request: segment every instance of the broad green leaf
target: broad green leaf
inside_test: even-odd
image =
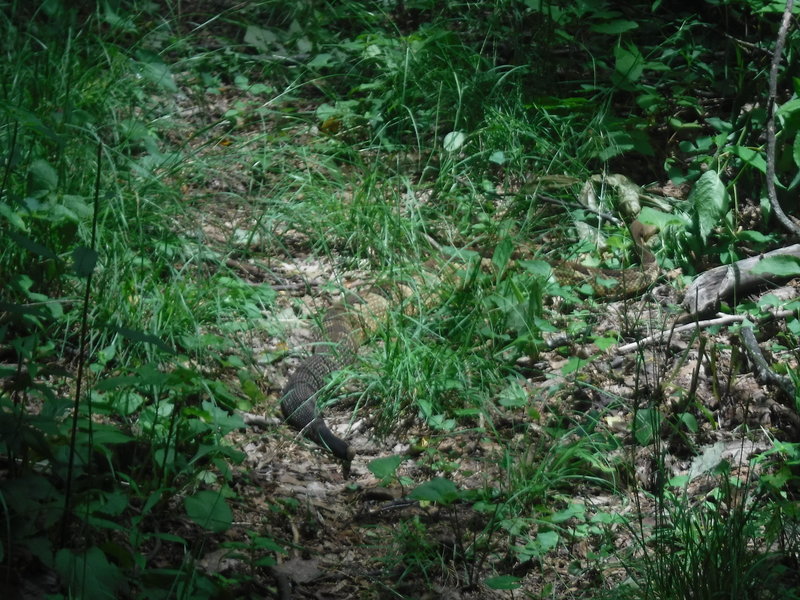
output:
[[[113,426],[97,423],[92,426],[92,432],[91,437],[88,432],[78,432],[77,439],[88,444],[91,439],[92,443],[100,445],[115,444],[123,444],[134,440],[134,439]]]
[[[138,30],[133,21],[122,10],[120,14],[114,10],[111,3],[107,3],[104,5],[105,9],[102,13],[102,21],[115,30],[115,34],[119,35],[119,33],[123,32],[127,34],[136,34]],[[50,5],[57,5],[57,2],[54,2]]]
[[[534,558],[541,557],[556,546],[559,540],[559,534],[553,531],[539,532],[535,539],[528,539],[524,546],[514,546],[512,547],[518,559],[522,562],[526,562]]]
[[[308,67],[314,69],[326,67],[332,64],[334,57],[331,53],[319,53],[310,61],[307,64]]]
[[[141,515],[147,515],[152,509],[155,506],[163,499],[164,492],[171,491],[166,488],[160,488],[151,493],[145,502],[141,510]]]
[[[636,103],[644,110],[650,112],[663,105],[664,99],[661,94],[653,93],[648,93],[637,96]]]
[[[251,541],[253,547],[263,550],[285,554],[289,551],[281,544],[272,539],[274,538],[258,536]]]
[[[795,137],[793,145],[793,158],[796,166],[800,167],[800,132],[798,132]]]
[[[442,478],[436,478],[428,482],[422,484],[413,490],[410,495],[412,499],[433,502],[437,502],[446,505],[451,504],[459,498],[459,492],[455,485],[449,480]]]
[[[78,222],[82,218],[88,218],[92,216],[93,211],[92,207],[83,196],[71,194],[64,194],[62,200],[64,209],[71,215],[73,221]]]
[[[118,567],[109,561],[103,552],[97,547],[91,547],[81,554],[68,549],[63,549],[58,551],[55,558],[55,566],[61,578],[61,582],[70,592],[71,597],[80,598],[86,600],[105,599],[119,597],[117,593],[126,585],[126,579]]]
[[[752,148],[744,146],[735,145],[725,148],[734,155],[738,157],[744,162],[761,172],[762,174],[766,174],[766,161],[762,153]]]
[[[774,489],[779,490],[783,489],[789,481],[796,480],[796,477],[787,466],[784,466],[774,473],[762,475],[760,480],[770,486]]]
[[[249,25],[246,29],[244,38],[244,42],[253,46],[260,52],[268,52],[274,49],[278,39],[277,35],[271,31],[254,25]]]
[[[392,455],[373,460],[368,463],[368,468],[379,480],[388,480],[396,476],[396,472],[400,465],[405,461],[407,457],[400,455]]]
[[[568,359],[566,363],[562,366],[561,371],[562,375],[569,375],[579,371],[582,367],[591,362],[591,357],[587,359],[582,358],[574,356]],[[589,292],[593,291],[587,283],[587,287]]]
[[[636,414],[634,424],[635,431],[634,432],[637,442],[642,446],[650,444],[658,433],[664,416],[656,409],[640,409]]]
[[[94,385],[95,389],[103,391],[110,390],[121,387],[134,386],[134,385],[143,383],[143,378],[138,375],[127,375],[123,376],[110,377],[103,380],[99,381]]]
[[[687,412],[685,412],[680,414],[680,420],[685,426],[689,432],[693,433],[697,433],[699,427],[696,419],[694,415]]]
[[[451,431],[455,429],[456,423],[455,419],[447,418],[444,414],[439,413],[435,414],[431,414],[426,421],[429,426],[433,428],[445,431]]]
[[[172,354],[176,354],[176,351],[168,345],[156,335],[150,334],[140,331],[113,325],[108,325],[107,329],[116,333],[129,340],[142,343],[149,343],[164,351]]]
[[[488,161],[498,165],[502,165],[506,162],[505,153],[502,151],[495,151],[490,155]]]
[[[0,202],[0,216],[10,223],[14,228],[21,230],[26,231],[29,230],[20,214],[11,208],[8,204]]]
[[[559,540],[559,536],[557,532],[553,531],[545,531],[537,534],[536,541],[537,543],[543,551],[548,551],[554,548],[557,544]]]
[[[787,118],[792,116],[800,110],[800,98],[795,98],[791,100],[778,107],[775,113],[776,117],[783,118]]]
[[[567,509],[554,513],[549,520],[553,523],[562,523],[571,519],[575,518],[582,522],[585,521],[585,516],[586,508],[584,504],[574,503],[569,505]]]
[[[114,517],[122,514],[129,507],[129,498],[126,493],[118,492],[100,492],[97,497],[89,501],[83,505],[90,513],[101,513],[105,515]]]
[[[510,238],[506,237],[496,246],[492,258],[492,263],[496,270],[500,273],[504,271],[513,252],[514,248],[514,244]]]
[[[340,117],[342,116],[342,111],[338,108],[328,103],[321,103],[315,111],[315,115],[320,121],[324,121],[328,119]]]
[[[639,79],[643,72],[644,64],[644,60],[640,52],[636,46],[629,43],[625,49],[621,45],[617,45],[614,50],[616,75],[628,82],[633,82]]]
[[[722,440],[704,448],[702,453],[694,457],[691,463],[688,474],[689,479],[691,480],[707,472],[715,470],[722,464],[727,462],[724,458],[726,451],[732,448],[734,445],[738,446],[738,442],[732,442]]]
[[[498,394],[498,403],[505,408],[520,408],[529,405],[529,396],[525,389],[516,381],[513,381],[504,389]]]
[[[226,410],[210,400],[203,400],[202,407],[215,427],[218,434],[223,436],[233,431],[245,428],[245,424],[240,414]],[[217,394],[213,395],[219,400]]]
[[[519,588],[522,584],[522,579],[521,578],[509,575],[503,575],[488,578],[484,580],[484,584],[490,589],[501,590],[511,590]]]
[[[609,145],[596,152],[596,156],[602,160],[607,160],[628,151],[635,151],[647,156],[654,156],[655,153],[646,132],[633,129],[628,131],[621,130],[609,131],[608,136]]]
[[[625,517],[618,513],[614,512],[599,512],[593,515],[589,521],[591,523],[604,524],[621,523],[625,523]]]
[[[9,232],[9,235],[16,244],[31,253],[42,257],[55,260],[57,256],[52,250],[32,240],[26,236],[13,232]]]
[[[733,129],[732,123],[723,120],[718,117],[710,117],[704,120],[708,124],[718,131],[726,134],[730,133]]]
[[[638,28],[638,24],[636,22],[628,20],[619,19],[617,20],[601,23],[591,26],[590,29],[595,32],[605,34],[615,35]]]
[[[550,322],[546,320],[539,317],[534,317],[533,321],[533,325],[541,331],[548,333],[553,333],[559,331],[559,328]]]
[[[528,272],[542,279],[546,279],[550,277],[552,273],[552,266],[548,262],[540,260],[519,260],[516,264],[524,269]]]
[[[277,560],[271,556],[267,555],[262,558],[256,560],[253,564],[257,567],[272,567],[277,564]]]
[[[726,190],[716,171],[710,169],[700,177],[690,195],[689,200],[694,209],[694,216],[697,226],[697,230],[703,242],[706,242],[711,231],[720,224],[729,207],[729,198]]]
[[[767,293],[761,296],[760,296],[757,302],[757,306],[763,310],[767,310],[776,307],[780,307],[784,305],[786,301],[781,299],[776,295],[772,293]]]
[[[800,320],[796,319],[790,319],[787,323],[787,329],[796,337],[800,337]],[[792,307],[796,310],[797,310],[797,307]]]
[[[171,93],[178,93],[178,88],[175,82],[169,66],[162,62],[155,56],[143,56],[144,61],[139,63],[139,69],[142,76],[151,83]]]
[[[690,479],[688,475],[679,475],[669,479],[668,483],[670,487],[682,489],[689,483]]]
[[[652,225],[656,227],[661,231],[665,230],[670,226],[675,226],[680,227],[688,224],[678,213],[667,213],[648,206],[644,206],[636,219],[646,225]]]
[[[763,244],[771,242],[772,238],[763,234],[760,232],[752,230],[744,230],[736,233],[736,239],[742,241],[754,242],[756,243]]]
[[[201,491],[184,499],[184,506],[187,514],[196,524],[205,529],[218,533],[226,531],[232,525],[232,512],[220,492],[208,491]]]
[[[314,46],[313,42],[306,36],[302,36],[295,40],[295,44],[299,52],[304,54],[308,54],[313,50]]]
[[[139,374],[139,380],[142,385],[153,386],[159,386],[167,384],[170,378],[170,375],[161,371],[151,363],[147,363],[139,367],[134,370]]]
[[[670,117],[668,120],[668,124],[673,128],[677,130],[687,131],[691,130],[700,131],[703,126],[695,121],[683,121],[676,117]],[[708,147],[711,147],[711,138],[704,137],[702,143]],[[701,140],[697,140],[696,143],[700,144]]]
[[[98,255],[95,250],[81,246],[77,246],[73,252],[74,266],[74,270],[79,277],[87,277],[92,274],[97,263]]]
[[[608,336],[599,336],[594,338],[593,343],[599,350],[604,351],[612,347],[616,344],[618,340],[616,338]]]
[[[10,121],[15,122],[24,128],[46,138],[50,141],[57,143],[61,143],[61,136],[57,135],[50,127],[46,125],[33,113],[21,108],[2,102],[0,105],[0,113],[10,117]],[[19,153],[13,152],[10,157],[12,161],[11,166],[15,166],[19,158]]]
[[[462,132],[454,131],[445,135],[443,145],[446,152],[456,152],[462,147],[466,140],[466,135]]]
[[[150,535],[154,538],[184,546],[189,545],[186,539],[178,535],[169,533],[164,533],[156,532]]]
[[[142,395],[133,391],[128,391],[120,394],[113,394],[108,396],[108,408],[113,410],[117,415],[124,416],[129,416],[142,407],[147,402],[146,398]]]
[[[752,272],[756,274],[772,274],[778,276],[797,277],[800,273],[800,258],[790,255],[776,255],[763,258],[752,268]]]
[[[45,189],[49,191],[55,190],[58,184],[58,176],[56,171],[45,159],[34,159],[29,168],[29,174],[32,180],[35,189]]]

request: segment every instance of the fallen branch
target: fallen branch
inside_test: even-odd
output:
[[[790,399],[794,400],[795,396],[795,386],[791,379],[787,377],[779,375],[773,371],[765,359],[756,339],[752,327],[743,327],[740,332],[740,336],[752,366],[754,373],[757,382],[763,385],[772,385],[776,386],[784,392]]]
[[[688,287],[684,296],[683,306],[690,315],[703,314],[718,311],[721,300],[744,296],[754,289],[767,284],[776,284],[791,278],[786,275],[776,275],[769,273],[755,273],[754,269],[763,259],[780,255],[793,256],[800,259],[800,243],[782,248],[757,256],[741,260],[728,265],[724,265],[707,270],[697,277]]]
[[[274,428],[282,424],[284,420],[273,417],[267,417],[263,415],[256,414],[243,411],[236,411],[242,418],[245,424],[250,427],[260,427],[265,429]]]
[[[695,329],[702,329],[718,325],[722,326],[731,324],[744,322],[746,320],[754,321],[751,315],[718,315],[716,318],[698,321],[678,326],[673,325],[670,329],[663,330],[640,340],[621,346],[616,349],[616,353],[622,355],[630,353],[650,345],[661,343],[672,338],[676,334]],[[795,314],[795,311],[789,310],[784,310],[773,313],[770,313],[760,318],[755,319],[755,323],[760,324],[779,319],[785,319]]]
[[[800,229],[783,211],[778,200],[775,185],[776,176],[775,171],[776,138],[775,127],[775,116],[777,101],[777,75],[792,13],[793,0],[787,0],[777,38],[772,60],[769,79],[768,118],[766,126],[767,143],[766,164],[766,179],[768,198],[773,212],[784,228],[794,235],[800,235]]]

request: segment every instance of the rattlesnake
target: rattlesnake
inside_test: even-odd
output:
[[[357,351],[368,331],[363,322],[362,314],[385,314],[389,307],[389,302],[383,294],[369,291],[361,297],[348,293],[348,298],[327,311],[322,324],[322,334],[320,340],[314,344],[313,353],[302,361],[291,374],[282,392],[281,409],[285,419],[292,426],[301,431],[310,439],[328,450],[343,461],[351,461],[355,453],[350,446],[331,431],[320,414],[317,405],[317,396],[324,389],[330,374],[352,363],[355,359]]]
[[[400,310],[406,314],[413,314],[421,306],[429,306],[436,302],[445,286],[442,281],[458,278],[459,270],[453,263],[449,263],[439,276],[425,270],[404,283],[371,287],[361,293],[348,292],[343,300],[329,309],[322,322],[321,335],[314,345],[312,354],[305,358],[291,374],[281,394],[281,409],[286,422],[343,461],[346,473],[355,454],[354,449],[330,430],[320,413],[317,401],[331,374],[353,362],[363,341],[379,327],[390,310]],[[592,269],[571,263],[561,263],[553,267],[556,276],[573,279],[577,274],[587,278],[616,278],[619,286],[607,287],[593,285],[597,294],[607,297],[638,294],[652,284],[658,275],[655,259],[645,244],[646,239],[654,232],[635,221],[630,228],[643,267],[618,271],[603,269]],[[623,288],[621,294],[617,288]]]
[[[361,292],[348,292],[343,300],[331,307],[324,316],[319,339],[314,343],[312,353],[301,362],[291,374],[281,394],[281,410],[286,422],[343,461],[346,471],[355,453],[354,449],[331,431],[320,414],[317,401],[331,374],[353,362],[363,341],[376,330],[384,320],[389,311],[398,309],[407,314],[415,313],[421,304],[430,305],[436,301],[443,277],[455,273],[454,265],[449,265],[442,275],[436,276],[427,271],[411,277],[408,282],[373,286]]]

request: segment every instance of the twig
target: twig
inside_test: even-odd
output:
[[[438,253],[442,253],[442,247],[435,238],[434,238],[426,232],[423,232],[423,236],[426,240]]]
[[[771,208],[782,225],[791,233],[795,235],[800,235],[800,229],[783,211],[778,200],[775,185],[775,157],[776,149],[775,116],[777,101],[777,76],[783,50],[792,12],[793,0],[787,0],[773,55],[769,79],[768,118],[766,127],[767,139],[766,173],[767,185],[767,190]]]
[[[761,385],[775,385],[785,393],[792,401],[795,397],[795,387],[792,381],[787,377],[781,376],[774,372],[766,361],[755,337],[752,327],[742,327],[740,334],[743,343],[748,356],[750,359],[756,379]]]
[[[311,288],[318,288],[321,284],[315,281],[308,282],[290,283],[278,285],[270,285],[271,289],[275,291],[287,291],[308,290]]]
[[[277,282],[269,287],[276,291],[285,291],[308,290],[311,288],[318,287],[320,284],[314,281],[305,281],[293,283],[286,278],[277,275],[274,271],[259,263],[252,264],[244,262],[231,258],[227,258],[224,263],[229,269],[241,271],[259,284],[265,280]]]
[[[622,226],[622,221],[612,214],[588,207],[579,202],[574,202],[558,199],[538,191],[499,193],[498,192],[483,192],[487,195],[494,197],[533,196],[547,203],[557,205],[569,209],[579,209],[596,215],[603,220],[610,222],[618,226]]]
[[[578,202],[570,202],[555,198],[539,192],[534,193],[536,198],[551,204],[555,204],[564,208],[568,208],[583,210],[589,213],[594,214],[602,220],[607,221],[615,225],[620,226],[622,225],[622,221],[614,215],[584,205]]]
[[[694,322],[664,330],[642,339],[616,348],[616,353],[622,355],[630,353],[647,346],[663,342],[664,340],[669,339],[675,334],[691,330],[695,328],[701,329],[719,325],[726,325],[734,323],[740,323],[746,320],[752,320],[752,316],[746,315],[718,315],[717,318]],[[784,310],[769,314],[756,320],[756,323],[762,323],[774,320],[787,318],[795,314],[795,311],[788,310]]]
[[[84,249],[83,265],[79,270],[79,275],[85,276],[84,294],[80,314],[78,362],[75,384],[73,410],[69,434],[69,447],[66,479],[63,496],[64,505],[61,517],[60,533],[61,547],[66,546],[69,527],[73,519],[72,508],[74,500],[72,492],[75,464],[78,427],[84,379],[84,372],[90,347],[90,328],[88,324],[89,303],[91,296],[93,277],[97,255],[97,232],[99,223],[103,144],[97,141],[96,169],[90,243],[88,249]],[[92,394],[86,396],[86,413],[88,425],[88,443],[90,451],[94,451],[92,401]],[[89,460],[87,476],[92,481],[92,464]]]
[[[282,420],[274,417],[268,417],[244,411],[236,411],[242,418],[245,424],[246,425],[251,427],[272,428],[279,426],[284,422]]]
[[[728,33],[724,33],[724,36],[742,47],[754,51],[766,54],[769,54],[768,50],[756,44],[752,43],[746,41],[736,37]]]

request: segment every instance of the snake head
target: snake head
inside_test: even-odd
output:
[[[351,446],[348,445],[346,448],[345,456],[341,457],[342,471],[343,477],[345,480],[349,479],[351,470],[351,464],[356,454],[355,449]]]

